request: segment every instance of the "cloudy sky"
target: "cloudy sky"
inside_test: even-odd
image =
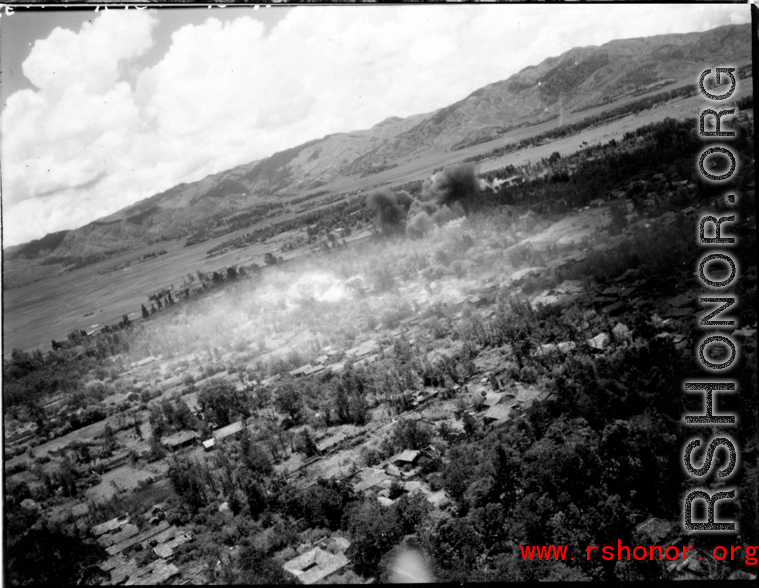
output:
[[[4,246],[18,244],[57,230],[75,228],[177,184],[191,181],[331,133],[371,127],[389,116],[406,116],[443,107],[486,85],[575,46],[598,45],[613,39],[696,31],[750,20],[749,5],[510,5],[360,6],[185,9],[17,12],[0,20],[2,74],[1,155]]]

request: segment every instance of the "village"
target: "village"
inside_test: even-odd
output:
[[[634,317],[644,317],[652,327],[651,340],[666,340],[682,353],[694,346],[689,325],[698,311],[698,283],[691,267],[663,279],[623,263],[632,244],[695,223],[696,205],[681,206],[683,192],[695,188],[689,180],[654,174],[643,181],[630,182],[555,221],[515,207],[500,213],[509,227],[507,239],[494,224],[470,237],[469,219],[459,219],[437,230],[416,256],[429,254],[421,268],[391,277],[358,273],[349,279],[324,278],[326,266],[339,266],[339,255],[364,257],[374,244],[369,230],[330,232],[317,252],[285,244],[290,259],[254,275],[261,284],[249,296],[243,279],[188,304],[175,314],[143,320],[155,336],[165,320],[167,333],[198,333],[191,343],[179,344],[156,336],[104,361],[100,375],[92,374],[78,402],[57,394],[42,403],[45,432],[35,419],[6,417],[5,469],[7,486],[25,488],[20,508],[95,540],[108,556],[98,563],[98,583],[115,585],[217,582],[238,549],[231,543],[215,566],[191,556],[204,527],[186,518],[179,525],[170,473],[174,459],[213,468],[224,455],[250,443],[264,449],[272,466],[271,477],[304,492],[327,479],[385,508],[410,495],[423,496],[435,521],[456,515],[458,501],[443,485],[440,473],[450,460],[446,448],[459,441],[519,428],[534,409],[557,391],[544,375],[571,353],[604,358],[636,345]],[[286,577],[307,585],[337,578],[356,580],[350,571],[355,548],[349,532],[313,528],[302,518],[289,521],[296,534],[287,546],[274,550]],[[578,328],[571,338],[532,339],[524,346],[491,344],[493,328],[513,313],[539,321],[571,309]],[[349,378],[378,381],[360,400],[323,397],[322,392]],[[221,525],[234,519],[237,508],[227,493],[220,491],[210,501]],[[641,534],[655,528],[656,541],[672,538],[672,526],[652,517],[637,524]],[[214,325],[200,320],[213,308],[235,309],[235,323]],[[59,436],[55,429],[74,413],[93,422]],[[702,577],[696,565],[666,571],[674,579]],[[731,336],[755,342],[756,320],[733,331]],[[745,269],[743,281],[755,290],[756,264]],[[309,272],[317,274],[291,297],[292,285]],[[273,293],[265,277],[276,270],[281,287]],[[346,323],[356,324],[358,316],[362,325],[346,336]],[[453,259],[457,254],[472,257],[469,266]],[[137,313],[127,318],[139,326],[142,317]],[[392,374],[392,381],[380,382],[380,374]],[[422,378],[407,366],[419,364]],[[323,259],[321,268],[309,269],[315,260]],[[102,329],[94,328],[86,336],[97,337]],[[215,397],[230,403],[223,411]]]

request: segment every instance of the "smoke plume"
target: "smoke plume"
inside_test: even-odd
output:
[[[420,199],[414,199],[406,191],[394,192],[387,187],[373,192],[369,195],[368,204],[377,212],[377,223],[383,234],[394,234],[406,231],[407,235],[413,238],[421,237],[435,226],[441,226],[455,219],[466,216],[473,202],[480,193],[480,182],[476,176],[474,166],[470,164],[456,164],[434,174],[423,184]]]
[[[392,234],[404,231],[408,211],[413,202],[413,198],[405,191],[395,192],[387,188],[382,188],[371,193],[368,198],[368,205],[375,210],[377,214],[377,222],[380,229],[384,234]]]
[[[434,202],[438,207],[446,206],[451,207],[457,203],[461,205],[464,211],[468,212],[469,206],[478,194],[480,186],[475,174],[475,167],[471,164],[458,164],[447,167],[443,170],[432,175],[422,186],[421,199],[426,202]]]

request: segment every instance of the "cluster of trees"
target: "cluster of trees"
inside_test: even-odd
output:
[[[697,134],[697,123],[694,119],[681,120],[668,119],[644,126],[625,134],[622,140],[590,147],[555,162],[556,171],[514,186],[502,186],[493,191],[484,191],[482,197],[486,206],[512,205],[516,204],[539,208],[544,212],[563,211],[570,207],[580,207],[595,199],[606,199],[616,189],[626,189],[628,185],[639,181],[644,186],[656,172],[663,173],[669,182],[676,179],[697,179],[693,162],[704,146]],[[701,201],[721,195],[726,189],[745,190],[750,179],[747,174],[736,174],[731,184],[717,187],[706,182],[697,182],[696,193],[691,195],[691,201]],[[747,122],[735,122],[737,135],[731,147],[744,165],[753,157],[753,134]],[[516,170],[510,168],[502,171],[508,173]]]
[[[39,406],[42,400],[57,393],[72,394],[82,387],[82,377],[99,366],[98,353],[84,354],[81,358],[67,349],[60,349],[44,354],[38,350],[27,352],[16,349],[12,351],[10,360],[3,360],[3,405],[5,410],[23,406],[41,419],[43,415]]]
[[[243,248],[256,242],[267,239],[283,232],[300,229],[309,226],[314,226],[318,234],[325,234],[340,227],[354,228],[358,222],[369,222],[372,218],[372,211],[366,207],[364,199],[360,197],[353,197],[298,217],[294,219],[277,222],[251,232],[223,242],[208,250],[208,254],[225,249]]]

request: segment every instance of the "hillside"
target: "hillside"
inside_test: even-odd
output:
[[[336,178],[354,175],[358,177],[395,166],[417,155],[443,152],[495,138],[514,127],[535,124],[593,106],[608,104],[646,89],[695,78],[705,63],[734,63],[751,58],[750,28],[748,24],[722,27],[702,33],[675,34],[613,41],[601,46],[578,47],[523,70],[505,80],[480,88],[464,99],[432,113],[403,118],[391,117],[367,130],[335,134],[282,151],[260,161],[248,163],[190,184],[181,184],[78,229],[47,236],[37,241],[5,250],[5,258],[80,257],[139,246],[160,239],[178,239],[203,229],[210,222],[243,210],[315,192]]]

